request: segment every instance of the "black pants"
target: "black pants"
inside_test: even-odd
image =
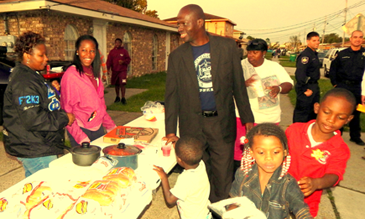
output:
[[[209,198],[212,203],[228,198],[232,182],[233,177],[234,145],[234,140],[231,142],[225,142],[222,135],[223,130],[222,129],[218,117],[204,117],[203,120],[203,134],[197,134],[199,140],[203,141],[204,145],[204,149],[203,160],[205,162],[210,183],[211,187],[210,197]]]
[[[298,122],[307,122],[313,119],[316,119],[316,115],[314,112],[314,103],[319,102],[320,97],[318,84],[313,84],[308,88],[314,91],[312,95],[308,97],[301,91],[296,87],[295,89],[297,94],[296,105],[294,110],[293,119],[293,123]]]
[[[350,134],[350,138],[355,140],[360,138],[361,136],[360,116],[360,112],[356,110],[354,110],[353,115],[354,115],[353,119],[349,122]],[[354,85],[349,84],[349,85],[341,83],[338,83],[338,88],[343,88],[349,90],[354,95],[356,100],[356,104],[362,103],[361,102],[361,85],[359,84],[352,84]],[[341,128],[341,134],[343,130],[343,128]]]
[[[105,134],[103,126],[102,126],[96,131],[91,131],[87,129],[80,127],[83,132],[87,135],[90,140],[91,141],[95,140],[100,137],[104,135]],[[71,134],[67,131],[68,136],[70,140],[71,146],[74,147],[79,145],[75,140]]]

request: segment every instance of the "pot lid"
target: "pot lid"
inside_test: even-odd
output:
[[[76,154],[87,155],[98,153],[100,153],[101,149],[100,147],[92,145],[91,146],[89,142],[83,142],[81,145],[71,148],[71,152],[72,152]]]
[[[129,156],[138,154],[142,152],[142,150],[132,145],[126,145],[123,143],[119,143],[118,145],[114,145],[106,147],[103,150],[104,154],[108,155],[117,156]]]

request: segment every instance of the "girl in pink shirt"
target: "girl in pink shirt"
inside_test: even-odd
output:
[[[84,142],[90,142],[104,135],[104,126],[108,132],[116,127],[116,126],[106,111],[106,107],[104,97],[104,87],[100,77],[100,55],[98,51],[98,44],[95,38],[89,35],[85,35],[78,38],[75,45],[76,49],[74,56],[72,65],[69,66],[62,78],[61,83],[62,90],[61,101],[62,108],[67,112],[73,113],[75,116],[75,121],[72,126],[66,127],[72,146],[76,146]]]

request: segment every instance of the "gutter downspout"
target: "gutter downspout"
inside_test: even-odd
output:
[[[4,28],[5,32],[4,33],[5,35],[9,35],[10,34],[9,31],[8,24],[8,20],[7,13],[4,13],[3,17],[4,19]]]

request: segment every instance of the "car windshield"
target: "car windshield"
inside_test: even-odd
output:
[[[325,53],[318,53],[318,58],[323,58],[327,55]]]
[[[329,58],[329,56],[332,50],[330,50],[326,53],[325,58]]]

